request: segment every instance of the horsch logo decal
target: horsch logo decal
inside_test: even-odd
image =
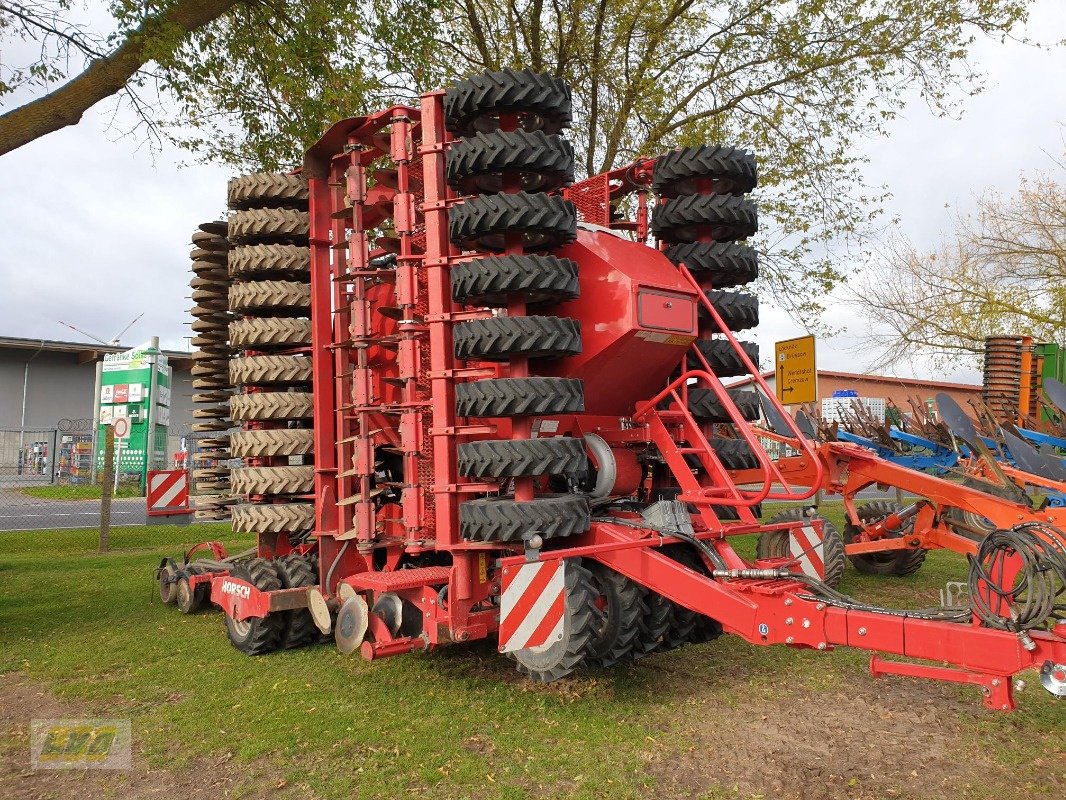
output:
[[[243,599],[249,599],[250,595],[251,587],[228,579],[223,581],[221,589],[223,594],[230,595]]]

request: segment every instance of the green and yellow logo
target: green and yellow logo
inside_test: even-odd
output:
[[[130,767],[130,726],[127,720],[35,720],[31,726],[31,761],[35,769],[78,768],[113,769],[124,769]]]

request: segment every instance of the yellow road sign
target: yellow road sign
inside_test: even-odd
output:
[[[775,342],[775,389],[777,397],[783,404],[813,403],[817,401],[817,378],[815,352],[816,348],[815,337],[812,335],[783,341]]]

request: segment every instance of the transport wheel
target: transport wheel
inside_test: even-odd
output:
[[[233,469],[230,474],[233,493],[240,495],[281,495],[306,494],[314,491],[314,466],[277,466],[275,467],[244,467]]]
[[[698,615],[693,611],[668,600],[670,611],[666,633],[662,637],[658,651],[672,650],[687,644],[690,640],[698,621]],[[681,554],[684,550],[684,546],[680,544],[670,544],[660,548],[660,553],[676,560],[680,560]]]
[[[260,312],[268,312],[272,315],[288,315],[295,316],[306,315],[310,305],[310,284],[301,282],[271,280],[234,284],[229,289],[229,307],[231,311],[239,313]]]
[[[493,417],[579,413],[584,411],[583,383],[580,379],[539,377],[485,380],[456,384],[456,415],[470,417]]]
[[[706,192],[737,195],[749,192],[757,186],[757,170],[754,156],[745,150],[724,146],[703,145],[671,151],[657,158],[653,170],[653,189],[662,196],[670,198]],[[710,179],[712,186],[705,185]]]
[[[503,316],[462,322],[455,326],[454,339],[455,357],[461,359],[494,360],[506,360],[513,357],[550,358],[580,354],[582,350],[580,323],[574,319],[546,316]]]
[[[674,604],[658,593],[648,590],[645,597],[647,612],[638,622],[638,631],[634,641],[631,657],[635,660],[639,660],[662,648],[671,624],[674,608]]]
[[[845,568],[845,557],[843,541],[835,525],[824,516],[816,513],[811,517],[806,516],[802,507],[795,507],[779,513],[770,519],[770,523],[809,519],[819,519],[823,521],[823,545],[821,554],[824,566],[824,574],[823,581],[832,588],[837,588],[842,580]],[[790,556],[790,534],[786,531],[773,531],[760,534],[758,538],[756,555],[757,559],[781,558]]]
[[[529,501],[516,501],[510,498],[498,497],[480,498],[462,503],[459,507],[460,533],[469,541],[521,542],[527,534],[537,533],[545,540],[565,537],[586,532],[590,525],[590,511],[587,498],[580,495],[540,495]]]
[[[460,263],[451,269],[452,297],[458,303],[479,306],[506,306],[509,296],[521,296],[528,303],[561,302],[579,297],[578,266],[573,260],[547,255],[502,255],[482,258]]]
[[[579,475],[587,470],[587,458],[583,439],[568,437],[504,440],[487,440],[464,443],[458,446],[458,471],[461,476],[473,478],[500,478],[548,475]]]
[[[518,130],[512,132],[496,131],[475,135],[457,142],[448,152],[446,178],[448,183],[461,194],[493,194],[504,191],[505,175],[516,177],[523,192],[551,192],[574,181],[574,152],[571,143],[557,135],[547,135],[540,131],[529,132]]]
[[[234,395],[230,401],[231,416],[234,421],[279,420],[311,419],[313,415],[312,395],[308,393],[286,392],[261,392],[261,393]]]
[[[743,439],[710,438],[709,441],[723,467],[728,470],[736,470],[755,469],[759,467],[758,460],[748,444]]]
[[[692,242],[708,233],[715,241],[732,241],[752,236],[758,231],[757,211],[754,203],[746,198],[727,195],[690,195],[666,201],[654,207],[652,229],[657,240],[671,243]]]
[[[284,532],[295,533],[310,530],[314,527],[315,517],[313,503],[281,503],[279,504],[247,505],[234,505],[231,510],[232,528],[233,532],[264,533],[279,533]]]
[[[479,132],[490,132],[499,129],[499,115],[505,113],[518,114],[520,129],[528,131],[540,130],[548,134],[558,133],[571,123],[571,93],[569,87],[559,78],[526,70],[505,69],[489,72],[460,81],[447,90],[444,99],[445,128],[458,136],[469,136]]]
[[[282,244],[257,244],[232,248],[228,255],[228,272],[231,278],[252,279],[268,276],[294,276],[307,277],[310,269],[310,249],[305,246]]]
[[[644,599],[645,589],[617,572],[596,561],[586,560],[586,566],[590,574],[595,596],[594,602],[602,613],[595,629],[595,634],[587,645],[585,665],[598,668],[609,668],[628,658],[632,654],[637,637],[640,631],[640,621],[649,613]]]
[[[317,562],[306,556],[293,553],[285,557],[274,560],[282,588],[294,588],[318,586]],[[302,646],[318,640],[319,632],[307,607],[282,613],[287,623],[278,645],[284,650]]]
[[[254,207],[263,207],[284,206],[292,208],[306,208],[308,203],[308,187],[306,178],[300,175],[292,175],[280,173],[252,173],[230,179],[228,186],[228,204],[231,209],[246,209]]]
[[[696,243],[673,245],[665,250],[665,255],[675,264],[684,264],[697,280],[709,282],[715,288],[727,288],[744,285],[756,280],[759,274],[757,252],[752,248],[744,245],[728,242],[716,242],[708,244]]]
[[[695,623],[688,638],[688,642],[694,644],[700,644],[712,641],[722,635],[722,626],[718,621],[706,615],[692,612],[695,616]],[[702,559],[690,546],[680,545],[674,555],[675,559],[684,564],[694,571],[704,575],[710,575]]]
[[[508,234],[520,234],[522,246],[528,251],[551,249],[576,239],[576,209],[573,203],[558,196],[538,193],[517,192],[512,194],[502,194],[472,197],[449,209],[449,229],[451,242],[466,250],[503,251]]]
[[[283,208],[259,208],[231,212],[229,219],[229,239],[235,244],[268,241],[279,243],[305,244],[309,229],[309,217],[307,212]]]
[[[275,384],[306,384],[311,382],[312,374],[312,364],[310,358],[299,356],[277,355],[260,355],[229,360],[229,380],[233,386]]]
[[[172,559],[165,558],[157,569],[158,579],[159,596],[162,603],[167,604],[172,604],[176,602],[176,585],[175,583],[178,570]]]
[[[712,423],[729,423],[733,421],[713,391],[700,387],[690,387],[688,391],[688,407],[690,412],[699,421]],[[729,396],[745,420],[750,421],[757,420],[761,413],[761,406],[757,392],[736,390],[729,392]]]
[[[748,330],[759,325],[759,302],[757,296],[748,293],[713,290],[706,293],[707,298],[721,317],[727,329],[733,332]],[[712,332],[722,332],[720,327],[714,322],[706,308],[701,304],[698,308],[700,326]]]
[[[251,458],[295,456],[307,455],[313,453],[313,429],[275,429],[273,430],[259,430],[237,431],[230,435],[230,448],[234,457]]]
[[[233,618],[227,613],[224,618],[229,638],[235,648],[248,655],[258,655],[276,650],[280,643],[288,621],[280,614],[270,614],[262,618],[251,618],[239,621]],[[231,575],[246,581],[264,591],[273,591],[283,588],[275,563],[258,557],[245,562],[236,564],[230,571]]]
[[[311,328],[310,319],[265,317],[235,320],[229,323],[229,338],[232,349],[262,349],[278,347],[292,348],[311,344]]]
[[[923,549],[896,550],[847,556],[857,571],[865,574],[902,576],[910,575],[918,571],[926,557],[927,551]],[[902,505],[889,501],[873,501],[857,507],[856,510],[860,520],[865,525],[870,525],[903,508]],[[903,528],[889,531],[886,538],[898,538],[913,533],[914,518],[908,520]],[[859,528],[849,522],[845,528],[845,541],[849,543],[857,538],[861,532]]]
[[[576,559],[566,559],[565,564],[564,604],[562,637],[556,641],[542,646],[515,651],[509,654],[516,661],[519,672],[534,680],[545,683],[567,677],[582,664],[589,646],[602,624],[603,613],[596,605],[597,591],[593,588],[591,573]]]
[[[699,340],[695,344],[710,366],[713,373],[719,377],[735,377],[749,374],[746,367],[728,340],[712,340]],[[753,342],[739,342],[741,347],[757,368],[759,363],[759,346]],[[688,369],[703,369],[703,365],[694,357],[688,356]]]
[[[951,528],[957,534],[978,542],[998,528],[991,520],[976,513],[955,508],[951,508],[945,512],[944,519]],[[971,476],[967,476],[960,483],[967,488],[976,489],[990,495],[1007,499],[1012,496],[1010,490],[1005,487],[998,487]]]

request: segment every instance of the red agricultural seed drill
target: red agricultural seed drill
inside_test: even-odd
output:
[[[397,106],[335,124],[309,152],[299,175],[249,175],[231,182],[229,226],[206,227],[194,235],[201,431],[207,432],[197,469],[201,516],[230,517],[236,531],[257,533],[256,552],[230,557],[219,543],[206,543],[159,567],[160,595],[189,612],[210,601],[222,608],[233,645],[249,655],[334,638],[341,651],[373,659],[493,636],[532,680],[555,681],[582,667],[605,667],[728,632],[751,642],[826,650],[845,645],[907,657],[907,661],[872,660],[872,670],[978,684],[990,708],[1012,709],[1012,675],[1037,667],[1047,688],[1061,695],[1066,684],[1062,591],[1066,568],[1063,534],[1038,513],[923,475],[922,542],[896,537],[880,546],[895,550],[933,546],[942,506],[978,509],[1005,529],[973,559],[967,604],[930,611],[895,612],[863,604],[835,590],[844,568],[844,544],[819,518],[794,511],[763,525],[757,507],[765,500],[802,501],[821,488],[852,496],[865,485],[899,478],[861,447],[808,442],[757,372],[758,348],[731,333],[758,324],[755,297],[730,290],[757,277],[755,251],[736,242],[756,233],[755,162],[747,152],[713,145],[677,150],[574,183],[574,152],[562,133],[571,123],[570,89],[552,76],[507,70],[474,77],[422,97],[420,107]],[[733,551],[729,536],[760,533],[759,556],[752,564]],[[750,373],[758,392],[727,392],[720,379]],[[776,462],[759,441],[773,436],[797,455]],[[775,431],[752,427],[764,415]]]

